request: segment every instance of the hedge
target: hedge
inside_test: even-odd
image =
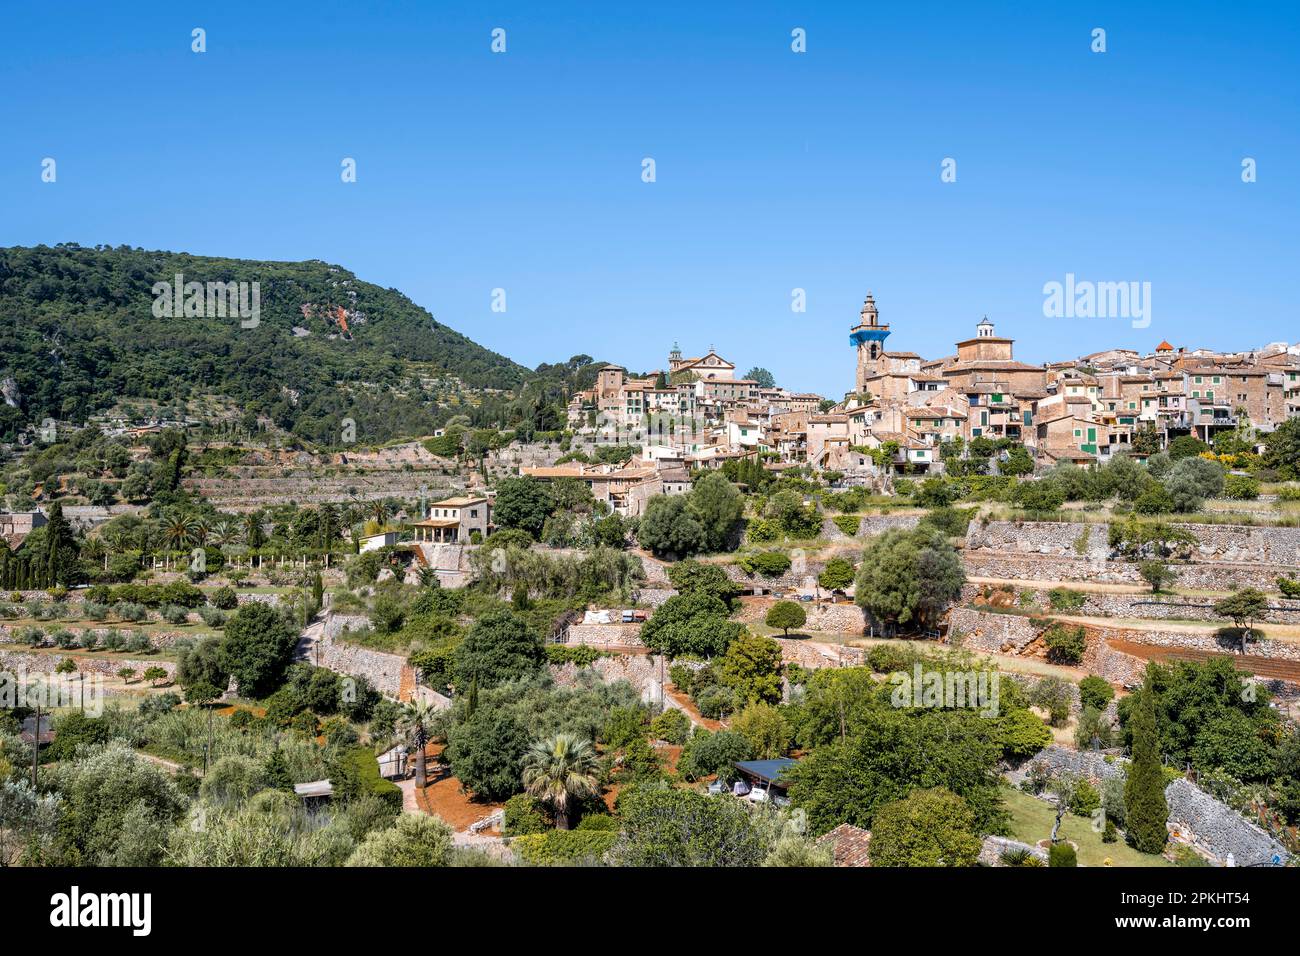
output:
[[[585,830],[554,830],[547,833],[522,836],[512,840],[510,846],[525,863],[536,866],[572,865],[590,861],[599,861],[612,847],[618,836],[617,831]]]

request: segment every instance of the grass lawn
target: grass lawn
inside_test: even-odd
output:
[[[1102,843],[1101,834],[1093,831],[1090,819],[1068,814],[1062,821],[1061,836],[1078,844],[1078,865],[1102,867],[1108,857],[1116,867],[1150,867],[1173,866],[1160,855],[1141,854],[1121,841],[1109,844]],[[1007,785],[1000,791],[1011,818],[1011,835],[1016,839],[1032,845],[1050,836],[1055,814],[1055,808],[1046,802]]]

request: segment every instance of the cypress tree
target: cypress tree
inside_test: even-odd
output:
[[[1125,785],[1126,825],[1128,839],[1137,850],[1144,853],[1160,853],[1166,845],[1168,808],[1164,793],[1165,785],[1160,758],[1153,684],[1149,676],[1140,692],[1132,718],[1133,751]]]

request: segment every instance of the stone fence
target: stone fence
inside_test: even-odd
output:
[[[964,550],[963,559],[968,576],[1006,580],[1079,581],[1143,585],[1136,562],[1110,560],[1102,556],[1086,558],[1053,555],[1030,555],[1008,551]],[[1281,574],[1293,576],[1300,575],[1294,568],[1274,567],[1258,563],[1232,564],[1226,563],[1172,564],[1178,575],[1178,584],[1186,588],[1219,591],[1251,587],[1272,591],[1276,589],[1276,578]]]
[[[125,667],[133,668],[138,675],[152,667],[162,668],[167,674],[169,680],[175,677],[176,664],[170,661],[146,658],[94,657],[76,655],[76,664],[80,672],[112,676]],[[32,653],[16,651],[0,650],[0,670],[20,674],[25,673],[51,674],[63,657],[72,655]]]
[[[1040,630],[1029,617],[1015,614],[1003,614],[956,605],[951,611],[949,618],[949,635],[961,634],[960,647],[979,652],[1001,654],[1018,654],[1038,637]]]
[[[1080,608],[1052,612],[1048,589],[1014,587],[1017,597],[1026,590],[1034,596],[1034,612],[1125,618],[1218,621],[1223,619],[1212,610],[1217,599],[1211,597],[1080,591],[1085,601]],[[1300,601],[1282,598],[1270,598],[1269,611],[1261,621],[1286,624],[1300,624]],[[983,585],[968,583],[963,589],[961,601],[969,603],[982,593]]]
[[[399,696],[403,668],[408,666],[405,658],[400,655],[375,650],[338,640],[345,628],[360,629],[370,626],[368,618],[362,615],[347,615],[328,613],[311,653],[311,661],[336,672],[356,677],[364,677],[381,693],[394,698]]]
[[[1225,866],[1230,856],[1236,866],[1248,866],[1269,863],[1275,857],[1284,862],[1291,856],[1284,847],[1259,827],[1228,806],[1217,800],[1186,779],[1181,778],[1169,784],[1165,792],[1169,810],[1168,825],[1173,840],[1187,843]]]
[[[1109,554],[1109,525],[1105,523],[1073,522],[1056,522],[972,521],[967,532],[966,547],[968,551],[988,550],[1013,553],[1082,558],[1104,557]],[[1186,523],[1179,526],[1192,532],[1198,541],[1191,547],[1190,558],[1193,563],[1255,563],[1271,566],[1276,571],[1300,567],[1300,527],[1264,527]]]
[[[568,626],[566,630],[563,643],[573,645],[605,646],[612,647],[644,647],[639,635],[643,624],[637,623],[586,624],[576,623]]]

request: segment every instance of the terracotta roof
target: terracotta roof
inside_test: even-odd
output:
[[[838,867],[870,867],[869,847],[871,838],[871,832],[847,823],[838,826],[821,837],[819,842],[832,844],[834,865]]]

